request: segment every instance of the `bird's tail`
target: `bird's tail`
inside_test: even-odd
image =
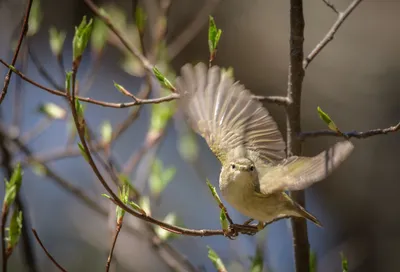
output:
[[[292,216],[298,217],[305,218],[309,220],[315,224],[320,227],[322,227],[322,223],[313,215],[307,211],[302,206],[297,203],[292,199],[285,193],[283,193],[291,203],[291,206],[295,206],[296,209],[293,212]]]

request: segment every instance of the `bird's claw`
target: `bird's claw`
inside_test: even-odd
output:
[[[240,233],[253,236],[254,235],[260,230],[256,227],[258,226],[246,225],[232,224],[231,227],[238,233]]]

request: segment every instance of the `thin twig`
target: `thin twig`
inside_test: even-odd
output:
[[[113,256],[113,254],[117,239],[123,224],[122,218],[121,221],[117,223],[117,224],[114,236],[113,238],[111,247],[109,255],[107,260],[106,267],[106,272],[108,272],[110,268],[110,266]]]
[[[363,0],[353,0],[344,12],[338,12],[338,17],[334,24],[333,24],[331,28],[325,36],[317,45],[305,59],[304,58],[303,65],[305,70],[308,66],[313,60],[322,50],[329,42],[333,40],[335,34],[347,18],[362,1]]]
[[[339,15],[339,13],[340,13],[332,3],[328,0],[322,0],[329,8],[337,14]]]
[[[158,98],[146,99],[142,99],[136,96],[135,97],[136,100],[132,102],[122,103],[116,103],[97,100],[88,97],[84,97],[76,96],[75,98],[81,101],[106,107],[117,108],[125,108],[130,107],[147,104],[154,104],[172,101],[180,98],[179,94],[175,93],[162,97]],[[52,89],[44,86],[29,78],[18,70],[13,68],[14,73],[29,83],[41,89],[57,96],[65,97],[66,99],[67,94],[63,91]],[[279,105],[283,105],[287,103],[286,99],[284,97],[276,96],[254,96],[254,99],[257,99],[261,101],[265,101],[270,103],[274,103]],[[0,63],[9,68],[9,65],[4,60],[0,59]]]
[[[32,229],[32,231],[36,239],[40,246],[43,250],[47,256],[60,271],[67,272],[67,270],[62,267],[54,258],[48,251],[43,244],[38,235],[35,229]]]
[[[84,97],[76,96],[75,98],[81,101],[98,105],[106,107],[119,108],[125,108],[145,104],[154,104],[166,102],[174,100],[180,97],[177,93],[173,93],[164,97],[149,99],[140,99],[136,97],[136,101],[125,103],[115,103],[96,100],[88,97]],[[16,74],[29,83],[56,96],[67,97],[67,95],[65,92],[49,88],[42,85],[29,78],[16,69],[12,69]],[[0,59],[0,63],[8,67],[9,66],[4,60]]]
[[[107,16],[100,12],[99,8],[90,0],[84,0],[87,6],[91,9],[93,13],[103,21],[109,28],[120,40],[127,50],[135,56],[141,62],[145,69],[149,71],[151,73],[153,73],[153,66],[147,58],[141,53],[139,49],[130,44],[129,42],[116,27]]]
[[[197,13],[192,22],[190,22],[184,30],[180,33],[178,37],[169,44],[167,49],[168,55],[171,59],[175,58],[190,42],[198,33],[202,28],[209,18],[208,16],[210,15],[220,1],[221,0],[206,0],[204,5],[201,10]]]
[[[313,131],[309,132],[303,132],[299,134],[299,139],[303,140],[307,138],[325,136],[332,136],[350,138],[364,139],[373,136],[380,135],[384,135],[389,133],[396,132],[400,130],[400,121],[397,125],[382,129],[374,129],[363,132],[352,131],[348,132],[337,132],[330,130]]]
[[[6,238],[5,233],[6,223],[9,209],[4,203],[2,207],[1,220],[0,226],[1,230],[2,248],[2,271],[5,272],[7,271],[8,258],[7,254],[6,245]]]
[[[20,34],[20,35],[16,49],[11,63],[12,66],[15,66],[22,43],[25,35],[28,29],[28,24],[29,16],[33,0],[29,0],[27,8],[25,14],[24,20]],[[1,104],[7,94],[8,88],[12,74],[13,71],[10,67],[5,77],[4,84],[4,86],[1,93],[0,94],[0,104]]]
[[[262,102],[272,103],[275,104],[283,106],[287,106],[289,102],[288,98],[287,97],[279,96],[253,96],[253,98]]]

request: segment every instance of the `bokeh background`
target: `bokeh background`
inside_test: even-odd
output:
[[[349,271],[397,271],[400,266],[399,250],[400,242],[399,168],[400,133],[354,141],[356,149],[347,161],[329,178],[307,190],[307,208],[324,223],[323,229],[308,224],[311,247],[318,259],[318,271],[340,271],[341,262],[339,252],[343,251],[349,260]],[[399,75],[399,23],[400,1],[365,0],[346,21],[333,40],[312,63],[306,72],[302,103],[302,126],[304,131],[325,129],[325,125],[318,117],[316,109],[320,105],[343,131],[366,130],[394,125],[399,121],[400,108]],[[195,17],[204,5],[215,5],[212,12],[217,24],[223,31],[215,64],[233,66],[236,78],[258,95],[284,95],[286,91],[289,49],[289,1],[273,0],[244,1],[240,0],[172,0],[168,22],[167,43],[175,40]],[[112,217],[100,216],[83,205],[49,179],[37,175],[27,166],[21,193],[29,211],[30,222],[55,258],[70,271],[97,271],[104,268],[111,240]],[[173,210],[187,228],[219,228],[219,211],[205,184],[206,176],[217,187],[220,166],[202,139],[198,137],[200,174],[194,167],[183,160],[178,151],[180,119],[176,118],[169,128],[158,149],[151,150],[131,176],[136,186],[147,193],[147,180],[143,180],[153,157],[157,157],[167,166],[177,167],[176,176],[163,192],[159,200],[151,202],[154,217],[161,218]],[[169,244],[185,255],[192,264],[208,271],[215,271],[207,255],[207,245],[211,246],[221,257],[230,271],[247,271],[250,263],[249,256],[254,256],[258,240],[264,239],[265,265],[274,271],[293,271],[292,239],[289,220],[282,220],[270,226],[262,234],[252,237],[240,236],[235,242],[222,237],[195,238],[182,236],[171,240]],[[29,40],[30,46],[45,68],[62,84],[63,80],[56,60],[50,51],[48,29],[54,26],[67,32],[64,56],[66,67],[70,70],[71,44],[75,26],[81,21],[83,15],[92,15],[82,0],[57,1],[41,0],[43,18],[39,32]],[[117,244],[114,262],[118,271],[170,271],[161,255],[164,251],[148,241],[143,223],[127,216],[125,220],[141,229],[142,234],[136,235],[123,230]],[[97,75],[87,95],[100,100],[116,102],[128,100],[114,89],[113,80],[135,93],[141,82],[121,69],[121,52],[110,45],[97,65]],[[55,171],[98,200],[99,204],[113,211],[108,202],[100,197],[103,190],[82,157],[76,157],[48,163]],[[304,1],[305,23],[305,53],[309,52],[323,37],[336,19],[336,15],[321,1]],[[18,34],[18,26],[24,12],[26,0],[0,0],[0,58],[11,61],[11,47]],[[142,145],[148,129],[151,106],[146,105],[137,120],[118,141],[113,150],[115,160],[122,165]],[[21,133],[29,130],[41,121],[42,116],[37,112],[38,105],[45,102],[62,103],[62,99],[22,82],[23,93]],[[171,62],[176,72],[185,62],[208,61],[207,28],[207,13],[201,29],[190,42]],[[38,154],[65,146],[69,137],[65,121],[54,121],[44,133],[29,143],[29,147]],[[130,109],[115,109],[99,107],[89,104],[86,109],[86,118],[93,128],[98,128],[105,119],[115,125],[129,114]],[[323,137],[307,140],[304,144],[304,155],[315,155],[339,139]],[[9,88],[9,94],[1,106],[2,124],[12,124],[13,93],[18,83],[14,75]],[[33,240],[39,271],[57,271]],[[30,271],[22,262],[20,251],[15,251],[11,258],[10,271]],[[283,109],[273,105],[267,105],[281,129],[285,131],[285,119]],[[28,57],[24,72],[30,77],[48,86]],[[131,15],[131,0],[95,2],[116,4]],[[144,5],[149,14],[150,25],[155,14],[155,0],[145,0]],[[84,58],[80,71],[82,75],[94,64],[89,53]],[[346,8],[350,1],[331,0],[340,11]],[[228,206],[228,210],[235,221],[240,222],[246,220]],[[2,75],[7,71],[0,67]]]

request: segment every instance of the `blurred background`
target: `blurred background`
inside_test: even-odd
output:
[[[37,110],[40,106],[52,102],[66,109],[64,100],[20,80],[14,74],[9,87],[9,93],[0,108],[3,126],[10,135],[20,136],[32,152],[40,158],[70,147],[75,153],[74,157],[51,159],[46,163],[55,173],[89,195],[101,207],[101,211],[94,211],[43,172],[43,167],[30,163],[18,148],[1,139],[10,148],[13,163],[20,160],[25,162],[22,195],[30,225],[36,229],[47,248],[68,271],[98,271],[104,268],[115,226],[115,207],[100,195],[105,192],[77,150],[69,115],[65,120],[50,120]],[[341,271],[340,251],[349,259],[349,271],[396,271],[400,266],[399,249],[400,208],[398,204],[400,133],[393,134],[354,141],[356,148],[352,155],[331,177],[307,190],[307,209],[323,222],[322,229],[309,224],[310,249],[317,255],[318,271]],[[398,33],[400,2],[364,0],[346,21],[333,40],[308,67],[303,87],[302,112],[302,127],[304,131],[326,129],[325,125],[317,116],[316,106],[323,108],[343,131],[375,129],[398,124],[400,111],[399,74],[400,65]],[[289,45],[289,1],[273,0],[172,0],[169,8],[166,33],[151,31],[159,27],[160,2],[156,0],[138,1],[148,17],[144,39],[146,49],[162,34],[159,50],[170,57],[151,56],[171,77],[186,62],[208,61],[209,54],[207,40],[208,15],[213,14],[218,27],[223,30],[215,63],[224,67],[233,66],[235,78],[255,93],[261,95],[286,95]],[[194,143],[178,112],[137,166],[127,172],[135,187],[150,198],[152,216],[161,219],[173,212],[181,225],[197,229],[219,229],[219,210],[205,183],[207,177],[217,188],[220,165],[203,140],[196,136]],[[215,271],[207,255],[207,244],[218,253],[230,271],[248,271],[257,247],[263,250],[264,271],[293,271],[292,237],[289,220],[281,220],[254,237],[242,236],[233,241],[220,236],[201,238],[183,236],[177,237],[157,238],[148,226],[129,216],[125,216],[125,224],[117,242],[112,269],[119,271],[192,271],[196,270]],[[56,1],[40,0],[41,22],[37,32],[27,38],[16,66],[32,79],[53,88],[36,66],[42,66],[59,85],[63,86],[64,78],[57,57],[52,54],[49,42],[49,30],[52,26],[67,33],[63,53],[65,69],[71,70],[71,42],[75,28],[86,14],[90,19],[94,16],[82,0]],[[111,102],[126,102],[131,101],[114,88],[113,80],[135,94],[139,92],[143,72],[135,60],[130,59],[112,34],[105,48],[97,52],[94,46],[89,47],[82,61],[78,78],[84,96]],[[111,156],[115,167],[132,163],[131,156],[141,151],[149,139],[148,130],[157,110],[149,104],[140,109],[139,118],[114,142]],[[0,57],[10,63],[27,1],[21,0],[0,0]],[[305,25],[305,55],[324,37],[336,18],[336,14],[321,1],[304,1]],[[114,129],[136,109],[109,108],[87,104],[85,111],[86,120],[97,136],[108,120]],[[132,30],[133,1],[94,1],[98,6],[105,6],[133,44],[138,45],[138,34]],[[176,168],[175,175],[158,196],[149,184],[154,176],[153,159],[161,161],[164,168]],[[303,146],[304,155],[315,155],[338,140],[329,136],[306,140]],[[57,271],[31,236],[38,271]],[[24,265],[21,250],[16,250],[10,260],[10,271],[34,271]],[[285,134],[285,118],[283,108],[273,105],[267,106]],[[235,223],[247,220],[227,205]],[[339,10],[344,10],[351,1],[331,0]],[[154,81],[151,97],[159,97],[163,93]],[[0,66],[0,70],[4,76],[7,70]],[[35,135],[42,128],[46,128],[43,133]]]

